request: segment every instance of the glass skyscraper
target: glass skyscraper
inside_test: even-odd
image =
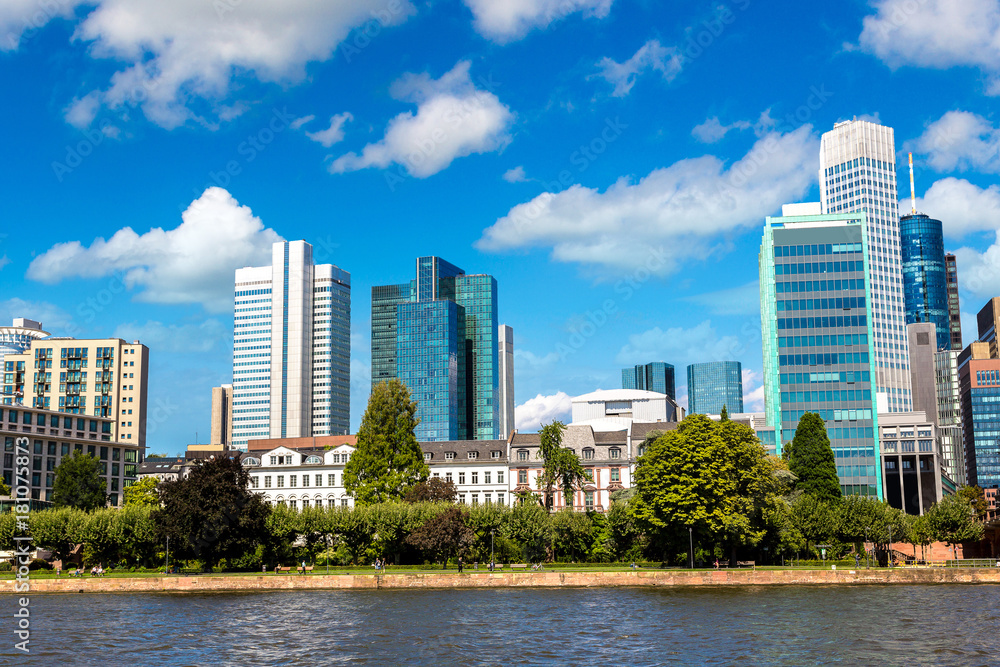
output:
[[[880,408],[883,412],[905,412],[911,409],[909,359],[907,348],[901,264],[894,129],[868,121],[855,120],[836,123],[834,129],[821,135],[820,194],[823,214],[864,212],[871,274],[871,312],[877,389]]]
[[[407,386],[418,405],[417,415],[421,420],[415,435],[421,441],[472,440],[496,440],[500,431],[500,379],[496,280],[487,274],[468,275],[461,269],[439,257],[419,257],[416,262],[416,278],[407,284],[372,287],[372,384],[397,377]]]
[[[692,414],[720,414],[724,405],[729,413],[740,413],[744,412],[741,362],[736,361],[716,361],[688,365],[687,370],[688,411]]]
[[[875,373],[868,242],[865,213],[818,215],[819,205],[801,204],[784,207],[782,217],[767,217],[759,256],[766,421],[775,427],[776,454],[780,455],[784,445],[792,440],[800,418],[807,412],[817,412],[825,421],[844,493],[883,497],[880,455],[877,443],[878,419],[875,391]]]
[[[278,242],[272,246],[272,266],[240,268],[235,273],[235,292],[233,378],[233,447],[245,450],[250,439],[339,435],[349,433],[350,359],[350,274],[331,264],[314,265],[311,245],[304,241]]]
[[[947,278],[942,228],[942,222],[920,213],[900,217],[900,244],[906,324],[928,322],[936,325],[936,350],[942,350],[951,348]]]
[[[955,254],[945,254],[946,275],[948,300],[949,324],[952,350],[961,351],[963,347],[959,293],[957,273],[957,262]]]
[[[622,388],[650,391],[668,395],[672,400],[676,400],[674,366],[664,362],[654,362],[637,366],[622,369]]]

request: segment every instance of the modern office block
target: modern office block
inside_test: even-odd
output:
[[[998,346],[998,326],[1000,322],[1000,298],[994,297],[977,313],[978,341],[972,343],[960,353],[957,360],[966,464],[967,484],[988,488],[1000,488],[1000,406],[1000,350]]]
[[[951,350],[959,351],[963,350],[959,291],[957,273],[957,262],[955,254],[946,254],[945,256],[949,319]]]
[[[622,370],[622,388],[656,392],[665,394],[676,401],[675,378],[675,373],[673,365],[663,362],[653,362],[628,368]]]
[[[5,354],[3,380],[3,402],[8,405],[21,403],[25,406],[75,415],[88,415],[112,419],[110,437],[111,441],[133,444],[141,451],[146,447],[147,389],[149,349],[138,341],[130,343],[120,339],[91,339],[49,338],[32,341],[30,347],[23,354]]]
[[[506,440],[515,430],[515,409],[516,405],[514,391],[514,340],[512,327],[505,325],[500,325],[498,333],[498,358],[500,366],[499,371],[500,380],[499,384],[500,394],[500,439]]]
[[[724,405],[730,414],[743,413],[743,392],[741,363],[736,361],[719,361],[693,364],[687,367],[688,412],[692,414],[720,414]]]
[[[784,217],[767,217],[759,257],[766,422],[775,427],[776,454],[780,455],[784,444],[792,440],[799,421],[805,412],[816,412],[825,421],[844,493],[883,497],[881,468],[877,440],[878,430],[867,225],[865,213],[844,213],[817,215],[820,205],[798,205],[783,208]]]
[[[304,241],[274,243],[271,266],[238,268],[235,277],[234,348],[233,363],[233,447],[245,450],[249,439],[347,434],[349,427],[350,338],[350,274],[331,264],[315,265],[312,258],[312,246]]]
[[[941,222],[921,213],[914,213],[900,218],[900,249],[906,324],[929,322],[936,326],[937,335],[935,349],[949,349],[951,345],[947,275]]]
[[[495,440],[501,431],[500,378],[496,281],[492,276],[481,274],[467,275],[462,269],[437,257],[427,256],[416,260],[416,278],[407,284],[372,287],[372,384],[392,378],[400,378],[418,402],[418,439],[424,441],[461,440]],[[455,360],[455,379],[452,383],[451,358]],[[429,324],[420,329],[424,319]]]
[[[952,481],[959,485],[967,485],[966,461],[962,423],[961,396],[958,369],[958,358],[961,350],[943,350],[935,353],[935,386],[937,393],[938,415],[937,424],[941,458],[944,471]]]
[[[864,213],[871,275],[871,301],[872,329],[875,356],[874,365],[880,410],[884,412],[905,412],[911,409],[910,386],[901,265],[894,130],[871,122],[855,120],[838,123],[821,137],[820,189],[823,214]]]
[[[911,377],[912,399],[915,412],[923,412],[928,420],[938,425],[938,406],[935,363],[936,347],[938,343],[936,325],[930,322],[908,324],[906,328],[908,341],[909,364]]]
[[[26,351],[33,341],[48,337],[50,334],[42,329],[42,323],[24,318],[15,318],[10,327],[0,327],[0,368],[3,368],[3,361],[6,354],[20,354]]]
[[[220,444],[228,447],[232,442],[233,413],[232,415],[233,387],[230,383],[217,387],[212,387],[211,425],[210,430],[210,444]]]
[[[938,455],[936,427],[923,412],[915,411],[910,413],[885,413],[879,415],[879,440],[883,462],[883,475],[886,503],[911,515],[921,515],[942,498],[941,463]]]

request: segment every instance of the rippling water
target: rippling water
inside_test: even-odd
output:
[[[311,665],[343,663],[381,665],[534,665],[538,664],[661,665],[1000,665],[1000,586],[866,586],[681,589],[546,589],[288,592],[233,594],[36,595],[31,598],[32,652],[28,657],[13,651],[12,624],[7,619],[0,659],[3,664],[202,665]],[[16,600],[8,595],[0,599],[0,615],[9,620]]]

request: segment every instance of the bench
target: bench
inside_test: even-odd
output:
[[[313,566],[305,566],[304,571],[304,572],[303,571],[303,569],[300,565],[296,570],[305,573],[306,572],[312,572],[313,570]]]
[[[737,567],[741,568],[744,567],[748,567],[755,568],[755,561],[737,561]]]
[[[292,570],[290,566],[286,567],[280,567],[280,566],[275,568],[276,573],[288,573]]]
[[[527,564],[512,564],[510,565],[511,569],[525,569],[528,567]]]

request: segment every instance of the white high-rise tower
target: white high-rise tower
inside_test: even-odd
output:
[[[233,447],[246,450],[248,440],[285,437],[304,437],[347,434],[349,429],[350,307],[350,274],[331,264],[314,265],[311,245],[303,241],[274,243],[271,266],[242,268],[236,271],[235,284],[233,379]]]
[[[904,298],[900,256],[898,202],[893,129],[868,121],[853,120],[836,123],[833,130],[822,135],[820,162],[820,189],[823,214],[864,211],[867,215],[867,236],[870,247],[872,322],[876,360],[878,410],[889,412],[910,411],[911,401],[908,344],[905,326]]]
[[[507,325],[500,325],[498,333],[498,354],[500,383],[499,381],[500,425],[502,439],[508,439],[515,429],[514,365],[514,349],[513,328]]]

